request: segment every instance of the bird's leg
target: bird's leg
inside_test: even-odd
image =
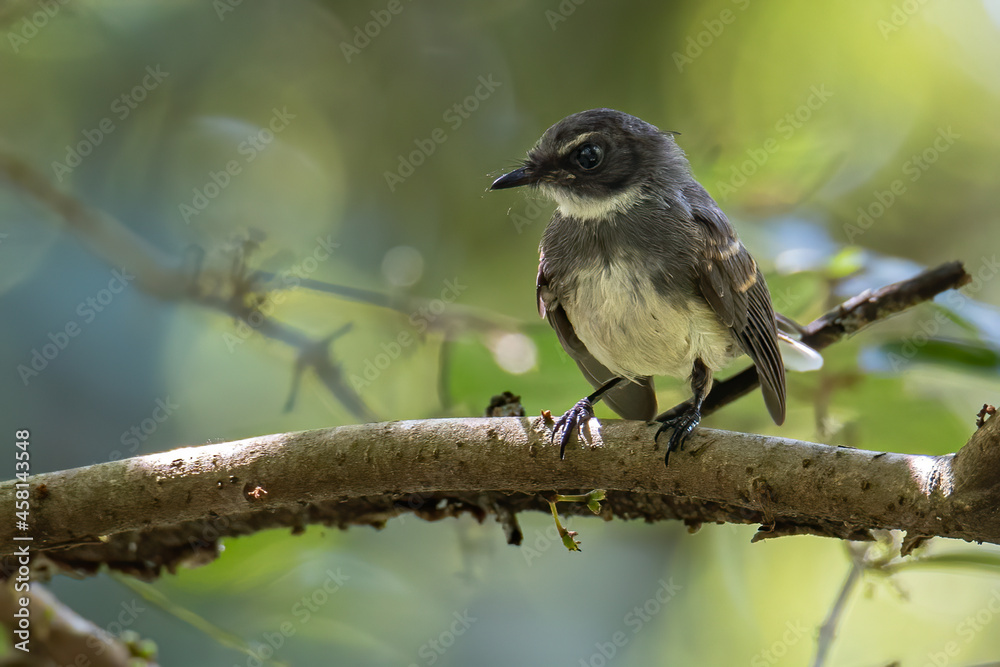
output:
[[[701,419],[701,408],[712,386],[712,372],[700,359],[696,359],[693,366],[691,377],[691,385],[694,395],[690,403],[681,404],[678,408],[687,407],[675,415],[664,418],[657,418],[661,423],[654,437],[654,441],[658,441],[660,434],[666,430],[673,428],[673,432],[669,440],[664,460],[665,465],[668,465],[669,455],[673,451],[682,449],[685,441],[699,423]],[[673,413],[676,408],[671,410],[667,414]]]
[[[565,459],[565,448],[573,432],[578,431],[582,434],[583,426],[594,416],[593,405],[597,403],[605,393],[614,387],[625,378],[619,377],[614,377],[588,396],[580,400],[557,421],[552,433],[552,442],[554,442],[557,433],[561,430],[562,434],[560,441],[560,458]]]

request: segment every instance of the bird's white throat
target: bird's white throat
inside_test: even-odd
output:
[[[603,222],[618,214],[625,212],[634,206],[642,197],[641,187],[636,185],[620,193],[602,198],[583,197],[570,192],[563,188],[546,184],[541,186],[543,193],[557,203],[559,213],[565,217],[569,217],[583,221],[594,221]]]

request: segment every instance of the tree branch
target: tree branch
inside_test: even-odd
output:
[[[117,637],[86,619],[61,602],[45,587],[32,582],[29,590],[17,592],[9,585],[0,587],[0,623],[16,643],[20,638],[13,632],[18,629],[17,612],[23,607],[18,600],[26,598],[31,621],[30,652],[23,653],[17,658],[8,657],[0,663],[7,667],[52,667],[56,665],[87,665],[93,667],[157,667],[156,661],[142,656],[147,652],[135,645],[139,637],[133,632]]]
[[[891,284],[874,291],[866,291],[839,305],[803,328],[801,332],[802,342],[817,350],[821,350],[857,332],[875,322],[899,313],[915,305],[932,299],[940,293],[966,285],[972,280],[961,262],[953,261],[925,271],[910,279]],[[702,414],[707,415],[751,392],[760,384],[755,365],[725,380],[716,382],[702,407]],[[686,401],[660,415],[657,419],[672,417],[689,407],[690,402]]]
[[[190,303],[231,317],[244,325],[230,340],[238,342],[253,332],[288,345],[297,352],[296,384],[304,369],[312,368],[323,385],[360,421],[375,421],[377,417],[347,380],[342,366],[333,357],[329,343],[336,335],[332,334],[318,339],[295,327],[281,321],[270,313],[285,297],[277,293],[302,287],[406,314],[426,313],[429,305],[437,305],[434,300],[408,296],[395,297],[360,288],[332,284],[296,276],[284,281],[277,274],[251,269],[246,260],[258,243],[249,234],[222,252],[209,254],[198,248],[182,260],[157,248],[120,220],[59,189],[50,179],[26,161],[8,152],[0,144],[0,183],[6,183],[53,213],[64,229],[72,233],[96,256],[112,267],[134,275],[137,287],[150,296],[166,301]],[[512,320],[467,306],[448,304],[446,311],[422,318],[428,329],[443,332],[446,337],[468,330],[494,335],[516,329]],[[291,402],[297,385],[293,384]]]
[[[931,535],[1000,543],[998,419],[989,419],[956,456],[932,457],[867,452],[777,438],[700,429],[665,470],[648,426],[635,422],[590,423],[594,444],[560,462],[541,419],[494,418],[381,423],[261,437],[243,441],[185,449],[31,477],[31,555],[58,567],[93,573],[102,565],[146,577],[185,563],[204,562],[218,555],[218,538],[282,526],[298,531],[308,524],[382,526],[390,518],[409,512],[431,520],[468,512],[480,519],[495,513],[513,544],[522,540],[515,515],[522,510],[549,510],[540,493],[608,488],[604,518],[681,519],[693,527],[705,521],[764,524],[757,538],[804,533],[868,540],[871,528],[905,529],[910,546]],[[274,277],[247,270],[238,252],[232,269],[186,270],[111,217],[61,192],[29,165],[0,152],[0,175],[53,211],[103,259],[137,272],[137,285],[160,299],[189,300],[254,324],[252,315],[260,314],[257,282]],[[951,263],[845,303],[803,329],[803,340],[819,350],[871,323],[970,280],[960,263]],[[260,317],[255,330],[300,349],[300,369],[311,365],[355,414],[368,414],[364,404],[343,383],[339,367],[323,354],[326,346],[271,318]],[[752,367],[714,388],[704,411],[710,412],[753,389],[758,382]],[[1,577],[16,569],[13,525],[0,525]],[[0,484],[0,502],[14,503],[14,481]],[[370,301],[372,295],[358,291],[340,295]],[[493,325],[470,316],[471,328]],[[404,311],[405,304],[376,303]]]
[[[867,540],[871,529],[902,529],[912,536],[940,536],[1000,544],[1000,419],[988,419],[956,456],[916,456],[841,448],[779,438],[700,428],[666,469],[652,439],[653,427],[630,421],[590,422],[592,445],[573,451],[562,461],[550,441],[550,426],[541,417],[426,420],[368,424],[276,435],[183,449],[31,477],[32,552],[59,566],[92,573],[101,565],[147,577],[183,563],[204,562],[216,556],[218,538],[281,526],[300,531],[306,524],[383,526],[388,519],[408,512],[432,520],[468,512],[482,520],[489,513],[505,519],[513,542],[520,541],[514,517],[520,510],[549,510],[539,493],[607,488],[603,518],[679,519],[694,527],[704,522],[761,523],[759,538],[802,533]],[[12,565],[14,527],[5,523],[0,530],[0,554]],[[0,499],[12,503],[14,482],[0,484]]]
[[[33,551],[58,566],[94,573],[101,564],[145,577],[180,564],[214,559],[220,537],[282,526],[300,530],[307,524],[382,526],[391,517],[410,512],[431,520],[469,512],[481,520],[491,512],[503,523],[510,543],[522,540],[515,514],[526,509],[546,511],[540,492],[602,488],[610,490],[604,509],[605,518],[681,519],[693,527],[705,521],[764,524],[758,538],[804,533],[867,540],[872,528],[899,528],[908,531],[907,545],[933,535],[1000,543],[1000,519],[991,513],[997,502],[997,419],[988,420],[957,457],[931,457],[865,452],[776,438],[698,429],[681,461],[664,470],[646,425],[633,422],[591,422],[596,446],[560,462],[549,445],[549,432],[539,419],[458,419],[372,424],[262,437],[233,443],[191,448],[32,477]],[[956,262],[848,301],[805,328],[807,342],[821,348],[881,317],[903,309],[969,279]],[[12,547],[0,547],[5,573],[13,571]],[[0,544],[12,545],[13,526],[0,529]],[[14,495],[14,482],[0,485],[0,497]]]

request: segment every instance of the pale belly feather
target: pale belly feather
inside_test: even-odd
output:
[[[709,306],[696,301],[668,300],[657,293],[648,277],[613,264],[607,268],[594,268],[581,273],[575,294],[561,301],[577,335],[594,357],[614,373],[629,378],[663,375],[684,378],[689,377],[695,358],[700,358],[711,370],[716,371],[723,367],[731,357],[740,352],[729,329],[721,324]]]

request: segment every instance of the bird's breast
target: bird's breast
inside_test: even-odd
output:
[[[629,378],[662,375],[684,378],[689,376],[695,359],[700,358],[713,370],[719,370],[734,355],[735,341],[729,329],[721,324],[711,307],[698,295],[686,292],[682,285],[660,285],[658,290],[654,285],[649,267],[626,261],[596,263],[578,270],[565,284],[565,293],[559,297],[578,337],[595,358],[615,373]]]

